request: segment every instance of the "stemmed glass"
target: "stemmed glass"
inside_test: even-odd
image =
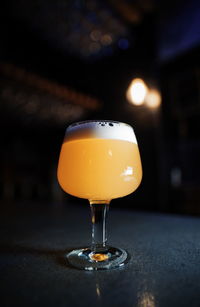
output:
[[[119,122],[107,120],[91,120],[72,124],[67,128],[61,150],[58,166],[58,180],[64,191],[76,197],[88,199],[90,204],[92,220],[92,243],[90,247],[74,250],[67,254],[66,256],[70,264],[80,269],[90,270],[109,269],[123,266],[127,259],[127,252],[120,248],[111,247],[107,245],[106,224],[107,214],[109,207],[109,203],[113,199],[125,196],[136,190],[140,183],[142,178],[142,169],[139,151],[135,135],[133,129],[130,125]]]

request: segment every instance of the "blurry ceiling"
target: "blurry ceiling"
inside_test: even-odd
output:
[[[10,26],[9,35],[11,35],[18,29],[12,27],[19,27],[22,36],[28,30],[33,33],[40,39],[47,42],[51,48],[56,48],[64,52],[78,56],[82,58],[87,58],[91,57],[100,58],[104,56],[111,55],[118,49],[125,50],[133,43],[132,31],[131,27],[141,24],[146,14],[151,13],[154,8],[154,0],[136,0],[134,1],[126,0],[60,0],[56,1],[52,0],[19,0],[17,1],[7,0],[4,7],[3,18],[7,28]]]

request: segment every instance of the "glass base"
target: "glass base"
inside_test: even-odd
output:
[[[111,269],[124,266],[124,265],[127,261],[128,255],[126,251],[122,249],[118,248],[111,247],[107,247],[105,251],[97,252],[92,251],[91,248],[89,248],[74,250],[67,254],[66,257],[69,263],[73,266],[80,269],[85,270],[102,270]]]

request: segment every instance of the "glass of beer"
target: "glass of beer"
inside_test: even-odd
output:
[[[140,155],[136,139],[133,128],[127,124],[115,121],[105,120],[91,120],[75,123],[69,126],[66,131],[60,154],[58,166],[58,180],[60,185],[64,191],[74,196],[81,198],[88,199],[91,207],[92,227],[92,243],[90,247],[74,250],[66,255],[68,261],[71,265],[80,269],[93,270],[109,269],[123,266],[127,261],[128,254],[125,250],[107,245],[106,224],[107,214],[111,200],[125,196],[135,191],[141,182],[142,176],[142,169]]]

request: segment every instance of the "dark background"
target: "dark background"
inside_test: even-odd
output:
[[[108,0],[42,1],[24,0],[16,1],[8,0],[1,2],[0,8],[0,131],[1,140],[0,163],[0,199],[2,204],[36,203],[80,203],[84,202],[63,193],[57,184],[56,171],[60,147],[63,139],[65,128],[72,122],[89,119],[110,119],[127,122],[134,127],[139,144],[142,159],[144,175],[142,183],[136,192],[129,196],[112,202],[112,206],[146,210],[200,215],[200,68],[199,64],[200,40],[200,6],[197,0],[186,1],[126,0]],[[140,106],[131,105],[126,98],[126,90],[134,77],[143,78],[147,85],[157,87],[162,95],[161,107],[153,110],[144,105]]]

